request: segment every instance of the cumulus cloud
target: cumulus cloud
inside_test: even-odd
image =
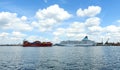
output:
[[[57,36],[63,35],[65,33],[65,29],[63,28],[57,28],[56,32],[53,32],[54,35]]]
[[[42,42],[47,41],[51,41],[49,39],[35,35],[32,35],[28,37],[25,39],[31,42],[36,41],[41,41]]]
[[[20,32],[18,32],[14,31],[10,33],[4,32],[0,33],[0,42],[1,40],[0,44],[15,44],[22,43],[23,40],[27,35]]]
[[[54,32],[53,33],[55,36],[56,38],[56,36],[60,38],[60,37],[64,36],[62,37],[66,37],[66,39],[81,40],[84,36],[88,35],[90,38],[95,40],[94,36],[95,37],[97,38],[97,36],[102,34],[103,30],[103,27],[100,26],[100,21],[102,20],[98,17],[95,16],[101,12],[101,7],[97,6],[89,6],[88,9],[86,9],[82,10],[81,8],[77,10],[77,16],[83,17],[87,17],[86,16],[90,18],[88,18],[83,22],[74,22],[70,24],[67,28],[59,28]]]
[[[85,23],[86,26],[89,27],[94,26],[98,26],[100,23],[100,18],[96,17],[91,17],[93,18],[88,18]]]
[[[36,17],[38,21],[34,21],[32,24],[33,26],[39,28],[40,32],[41,30],[42,32],[51,30],[54,26],[65,20],[70,18],[71,16],[71,14],[70,14],[62,8],[58,7],[60,6],[56,4],[54,5],[47,7],[49,8],[43,9],[41,11],[41,9],[37,11],[36,16]]]
[[[7,25],[3,28],[6,29],[11,29],[17,31],[31,31],[33,29],[32,26],[31,26],[28,24],[23,23],[18,21],[18,22],[6,24]]]
[[[110,33],[114,32],[112,33],[116,32],[120,32],[120,27],[114,25],[110,25],[106,27],[103,29],[107,32],[112,32]]]
[[[81,8],[77,10],[76,14],[78,15],[76,16],[85,17],[87,16],[88,17],[93,17],[100,13],[101,11],[101,7],[97,6],[90,6],[86,9],[82,10]]]
[[[89,17],[91,18],[87,18],[84,22],[74,22],[70,24],[67,28],[58,28],[54,33],[53,31],[54,36],[59,38],[60,39],[62,38],[60,37],[65,37],[65,39],[74,40],[82,40],[83,37],[87,35],[88,35],[90,39],[95,41],[97,42],[101,42],[103,38],[104,43],[109,37],[110,40],[108,41],[113,42],[118,42],[120,39],[120,28],[119,26],[111,25],[105,27],[101,27],[100,25],[101,21],[100,23],[100,18],[96,17]]]
[[[104,29],[102,27],[98,26],[94,26],[87,28],[92,32],[100,32]]]
[[[96,33],[97,31],[98,33],[102,31],[102,28],[99,25],[100,24],[100,19],[96,17],[88,18],[88,19],[87,18],[85,22],[74,22],[70,24],[69,27],[65,29],[66,31],[67,36],[69,36],[69,37],[72,36],[72,37],[74,36],[75,37],[76,36],[76,38],[83,36],[83,35],[87,35],[87,34],[92,32],[92,33]],[[98,32],[98,31],[100,31]]]
[[[5,37],[9,35],[9,33],[3,32],[1,34],[0,32],[0,37]]]
[[[27,21],[27,17],[26,16],[22,16],[21,19],[23,21]]]
[[[120,40],[120,27],[118,26],[112,25],[108,25],[110,26],[107,26],[102,29],[104,29],[103,33],[104,31],[104,36],[110,39],[111,42],[119,42]]]
[[[77,10],[77,16],[82,17],[86,17],[88,18],[83,18],[86,20],[81,22],[79,21],[74,21],[70,23],[69,24],[66,28],[66,25],[63,29],[63,26],[58,26],[61,22],[63,22],[71,17],[72,15],[62,8],[58,7],[60,6],[56,4],[43,9],[40,9],[36,12],[34,20],[35,19],[36,20],[31,21],[31,23],[27,20],[29,20],[29,18],[25,16],[17,17],[19,16],[15,13],[5,12],[0,12],[0,28],[3,29],[7,29],[12,31],[7,31],[11,33],[4,32],[0,33],[0,40],[3,42],[0,42],[1,43],[19,43],[23,41],[23,39],[25,39],[29,41],[33,41],[37,40],[44,41],[50,41],[49,37],[47,38],[41,37],[37,35],[28,35],[21,32],[22,31],[29,31],[33,30],[34,31],[36,29],[42,32],[49,31],[48,34],[51,32],[51,36],[53,32],[53,37],[51,41],[55,42],[59,42],[59,41],[67,39],[68,40],[82,40],[83,37],[87,35],[88,35],[91,40],[97,41],[101,42],[101,39],[104,39],[105,42],[109,37],[111,42],[116,42],[120,40],[120,27],[115,25],[111,25],[107,26],[104,27],[100,26],[101,20],[99,17],[95,17],[101,12],[101,7],[97,6],[90,6],[86,9],[81,9],[81,8]],[[120,21],[119,19],[117,22],[118,24]],[[36,34],[38,33],[36,32],[35,32]],[[58,27],[57,29],[56,26]]]
[[[66,37],[67,39],[71,39],[80,40],[84,34],[84,37],[86,35],[85,30],[85,24],[80,22],[74,22],[72,23],[67,27],[69,28],[59,28],[54,32],[53,33],[55,37]]]
[[[54,35],[58,36],[66,34],[71,34],[72,36],[73,33],[77,33],[75,34],[80,33],[85,31],[85,27],[84,23],[76,22],[72,22],[74,23],[70,24],[68,28],[57,28],[56,32],[53,32]]]
[[[66,11],[62,8],[58,7],[60,6],[56,4],[51,6],[50,6],[47,8],[42,10],[38,10],[37,14],[36,12],[36,16],[39,20],[40,19],[52,18],[58,21],[60,21],[70,18],[71,15]]]
[[[15,18],[16,14],[17,13],[12,13],[12,14],[8,12],[0,12],[0,27],[1,27],[9,23],[11,19],[12,21],[13,19],[11,18]]]
[[[88,27],[88,34],[93,35],[99,35],[103,32],[103,28],[99,26],[91,26],[93,27]]]
[[[27,17],[23,16],[20,18],[18,17],[16,13],[4,12],[0,12],[0,27],[4,29],[11,29],[20,31],[21,30],[25,31],[26,30],[32,30],[32,28],[27,22]]]
[[[22,38],[28,35],[24,34],[23,34],[20,32],[13,31],[12,34],[13,38],[14,37]]]
[[[69,33],[77,33],[84,32],[85,31],[85,27],[84,23],[78,22],[73,22],[67,30]]]

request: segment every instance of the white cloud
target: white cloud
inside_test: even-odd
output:
[[[26,16],[22,16],[21,19],[23,21],[27,21],[27,17]]]
[[[71,25],[67,28],[57,28],[55,32],[52,33],[56,36],[65,35],[66,35],[70,36],[76,34],[86,31],[85,30],[84,26],[85,28],[84,23],[76,22],[71,23],[73,24],[69,24]]]
[[[86,9],[82,10],[81,8],[77,10],[77,13],[76,11],[77,16],[83,17],[87,16],[88,17],[93,17],[100,13],[101,11],[101,7],[97,6],[90,6]]]
[[[86,35],[85,30],[85,24],[83,23],[78,22],[74,22],[67,27],[69,28],[59,28],[54,32],[53,33],[55,36],[56,37],[59,39],[61,38],[59,37],[65,37],[65,39],[71,39],[80,40],[84,34],[84,37]]]
[[[24,34],[23,34],[20,32],[13,31],[12,34],[13,37],[22,38],[28,35]]]
[[[100,32],[104,29],[102,27],[98,26],[91,26],[93,27],[88,27],[88,29],[92,32]]]
[[[60,6],[56,4],[51,6],[50,6],[47,8],[42,10],[38,10],[37,14],[36,12],[36,17],[39,19],[44,19],[49,18],[50,19],[51,18],[56,20],[57,21],[62,21],[71,17],[71,15],[66,11],[62,8],[58,7]]]
[[[45,41],[49,41],[49,39],[35,35],[32,35],[28,37],[25,39],[31,42],[35,41],[39,41],[44,42]]]
[[[86,26],[89,27],[94,26],[98,26],[100,23],[100,18],[96,17],[91,17],[93,18],[88,18],[85,23]]]
[[[102,31],[102,27],[99,26],[100,22],[100,19],[96,17],[92,17],[92,18],[85,19],[87,20],[84,22],[73,22],[72,25],[71,23],[69,27],[65,29],[66,31],[66,35],[67,37],[71,37],[77,39],[81,37],[84,37],[86,35],[92,34],[96,35],[101,33]]]
[[[90,35],[101,35],[103,31],[103,28],[99,26],[91,26],[93,27],[88,27],[88,34]],[[94,37],[95,37],[96,36],[94,36]]]
[[[85,27],[84,23],[78,22],[72,22],[74,23],[70,24],[69,29],[68,27],[67,32],[72,33],[77,33],[84,32],[85,31]]]
[[[37,11],[35,15],[34,21],[31,21],[31,25],[29,22],[29,18],[25,16],[19,17],[18,16],[16,13],[4,12],[0,12],[0,28],[3,29],[10,29],[14,32],[8,33],[6,33],[10,31],[0,33],[0,41],[3,41],[1,43],[20,43],[25,39],[32,42],[36,40],[43,41],[50,41],[50,39],[52,39],[51,41],[55,43],[56,42],[58,42],[62,40],[82,40],[83,37],[87,35],[88,35],[91,40],[97,41],[101,42],[101,39],[102,37],[105,42],[109,37],[111,42],[116,42],[120,40],[120,27],[115,25],[111,25],[103,27],[101,25],[100,27],[101,19],[98,17],[95,16],[101,12],[101,7],[97,6],[90,6],[86,9],[84,9],[82,10],[81,8],[77,10],[77,16],[83,17],[87,17],[85,21],[83,22],[74,21],[67,26],[68,27],[64,26],[64,29],[62,26],[58,26],[57,25],[58,25],[65,20],[69,19],[72,15],[70,14],[62,8],[58,7],[60,6],[56,4],[51,6],[50,6],[47,8],[42,9]],[[24,34],[21,32],[19,31],[27,31],[34,30],[36,29],[42,32],[49,31],[51,31],[47,33],[49,34],[50,32],[53,33],[53,38],[45,38],[41,36],[42,37],[35,35],[28,35]],[[117,21],[119,24],[120,20]],[[56,26],[59,27],[56,29]],[[33,32],[36,33],[37,35],[37,32]],[[55,30],[53,30],[54,28]],[[45,34],[47,34],[46,32]]]
[[[0,37],[5,37],[9,35],[9,33],[3,32],[1,34],[0,32]]]
[[[86,35],[85,31],[85,27],[84,23],[77,22],[73,22],[66,30],[66,36],[71,39],[80,40],[84,34],[85,35]]]
[[[17,21],[18,22],[6,24],[7,25],[3,28],[6,29],[11,29],[17,31],[31,31],[33,29],[32,26],[31,26],[28,24]]]
[[[17,14],[16,13],[4,12],[0,12],[0,25],[1,23],[0,27],[4,29],[12,29],[17,31],[18,29],[18,31],[23,30],[23,31],[28,30],[32,30],[32,27],[28,24],[27,23],[27,17],[23,16],[21,18],[17,17]]]
[[[110,33],[120,32],[120,27],[118,26],[112,25],[110,25],[104,28],[104,29],[107,33],[111,32]]]
[[[57,36],[55,36],[52,40],[53,44],[58,43],[61,41],[63,41]]]
[[[57,32],[53,32],[53,35],[57,36],[64,35],[65,31],[65,29],[63,28],[59,28],[55,31]]]
[[[120,20],[115,21],[118,23],[120,23]]]
[[[4,32],[0,33],[0,42],[1,40],[0,44],[15,44],[22,43],[23,40],[27,35],[20,32],[16,32],[14,31],[11,33]]]
[[[104,27],[102,27],[98,24],[100,24],[100,18],[96,17],[92,17],[92,18],[85,19],[87,20],[84,22],[74,22],[70,24],[67,28],[59,28],[54,32],[53,33],[55,36],[56,37],[60,40],[61,40],[61,37],[65,37],[65,39],[74,40],[82,40],[83,37],[87,35],[88,35],[90,39],[95,41],[97,42],[101,42],[103,38],[104,43],[108,38],[110,38],[109,42],[118,42],[120,39],[120,28],[119,26],[111,25]]]
[[[32,24],[33,26],[39,28],[40,31],[44,32],[45,31],[49,31],[55,26],[65,20],[70,18],[71,16],[71,14],[70,14],[62,8],[58,7],[60,6],[56,4],[54,5],[48,7],[48,8],[40,10],[38,10],[36,14],[36,19],[37,17],[38,21],[34,21]]]
[[[17,13],[12,13],[12,14],[8,12],[0,12],[0,27],[2,27],[7,24],[12,20],[14,20],[11,18],[15,18],[16,14]]]

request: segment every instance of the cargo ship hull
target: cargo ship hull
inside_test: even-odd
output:
[[[53,44],[50,42],[44,42],[36,41],[32,43],[27,41],[23,41],[23,47],[52,47]]]

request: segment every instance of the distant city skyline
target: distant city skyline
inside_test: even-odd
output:
[[[50,41],[54,43],[56,43],[65,40],[82,40],[86,35],[90,38],[89,39],[94,41],[99,42],[103,41],[104,43],[109,37],[109,41],[112,42],[120,42],[120,9],[119,11],[120,4],[120,0],[74,0],[0,0],[0,44],[13,43],[22,43],[23,40],[36,41],[34,40],[45,41]]]

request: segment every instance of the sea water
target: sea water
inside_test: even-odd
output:
[[[30,47],[12,46],[0,46],[0,70],[120,70],[120,46],[111,46],[113,47],[107,46],[103,46],[85,47],[62,47],[58,46],[48,47]]]

